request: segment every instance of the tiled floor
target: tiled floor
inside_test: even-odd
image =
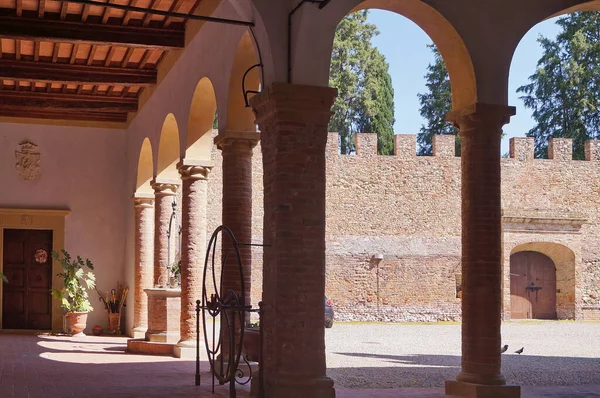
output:
[[[89,336],[78,338],[63,336],[1,334],[0,339],[0,397],[30,397],[34,398],[59,397],[110,397],[161,397],[210,396],[210,381],[207,362],[202,362],[201,373],[201,387],[195,386],[195,362],[166,357],[125,354],[126,338]],[[228,396],[226,387],[217,385],[216,396]],[[240,393],[240,397],[249,395]]]
[[[195,362],[165,357],[125,354],[126,339],[115,337],[88,337],[76,338],[65,336],[0,334],[0,397],[30,397],[34,398],[59,397],[181,397],[185,396],[200,397],[210,397],[210,379],[207,374],[208,366],[206,362],[201,365],[201,387],[194,384]],[[443,389],[401,389],[367,390],[336,388],[337,398],[374,398],[409,397],[431,398],[444,397]],[[567,398],[600,397],[600,386],[578,386],[574,387],[524,387],[522,397],[527,398]],[[217,386],[215,397],[228,397],[227,386]],[[238,397],[248,397],[247,387],[238,387]]]

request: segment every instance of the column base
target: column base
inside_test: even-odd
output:
[[[278,378],[275,380],[264,380],[264,397],[290,398],[304,398],[308,397],[315,398],[335,398],[335,394],[334,383],[332,379],[328,377],[322,377],[314,379],[306,379],[300,378],[290,379]]]
[[[148,341],[144,339],[129,339],[127,342],[127,353],[150,355],[165,356],[173,356],[174,346],[173,344],[153,342]]]
[[[145,334],[145,338],[147,341],[154,342],[174,344],[179,340],[179,331],[175,331],[153,330],[148,330]]]
[[[521,398],[521,387],[514,385],[487,385],[477,384],[455,381],[445,381],[445,394],[465,398]]]
[[[196,349],[196,341],[179,341],[174,348],[174,356],[178,358],[187,359],[195,359],[197,354]],[[203,357],[202,352],[205,348],[201,344],[200,351],[200,357]]]
[[[131,337],[135,339],[143,339],[145,338],[145,334],[147,330],[147,327],[139,327],[135,328],[132,328],[130,332]]]

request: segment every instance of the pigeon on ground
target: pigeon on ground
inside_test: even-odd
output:
[[[514,352],[518,354],[519,354],[523,353],[524,349],[524,347],[522,347],[522,348],[516,351]]]
[[[509,346],[508,345],[504,345],[501,349],[501,353],[503,353],[507,351]]]

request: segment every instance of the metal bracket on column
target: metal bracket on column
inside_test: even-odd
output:
[[[212,379],[212,391],[214,395],[215,379],[220,385],[229,384],[229,398],[236,398],[235,383],[242,385],[249,383],[252,378],[252,370],[249,362],[242,352],[245,332],[245,318],[247,313],[257,313],[260,321],[262,310],[261,302],[258,308],[253,308],[245,302],[246,287],[244,281],[243,267],[239,247],[244,246],[267,246],[260,244],[238,242],[231,230],[225,226],[219,226],[212,235],[208,243],[204,267],[203,278],[202,299],[196,301],[196,333],[197,339],[195,384],[200,386],[200,321],[203,326],[204,343],[208,357]],[[223,269],[230,255],[235,256],[241,289],[238,293],[232,290],[223,291]],[[258,341],[259,387],[259,397],[263,397],[262,386],[262,329]],[[220,267],[216,267],[217,253],[221,250],[221,245],[216,245],[220,238],[222,243],[224,237],[231,243],[231,247],[220,254]],[[227,347],[224,347],[223,334],[216,326],[217,317],[221,319],[221,325],[227,324]],[[247,374],[240,366],[240,360],[247,369]],[[226,353],[228,358],[223,358]]]
[[[245,80],[247,76],[248,73],[252,70],[257,67],[260,67],[262,71],[262,63],[258,63],[250,67],[244,74],[242,78],[242,87],[245,105],[246,108],[250,107],[249,106],[248,94],[259,94],[260,92],[261,91],[251,90],[245,90]]]

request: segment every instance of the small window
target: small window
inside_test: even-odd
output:
[[[456,294],[456,298],[462,298],[462,274],[455,274],[455,284]]]

